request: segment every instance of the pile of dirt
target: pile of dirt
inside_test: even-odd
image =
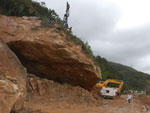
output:
[[[143,104],[143,109],[145,107],[146,110],[150,110],[150,95],[143,95],[139,96],[139,99],[142,104]]]
[[[73,102],[57,100],[51,100],[48,98],[47,97],[47,101],[41,98],[39,100],[39,97],[35,98],[33,98],[29,101],[26,101],[24,105],[24,111],[31,111],[31,113],[67,113],[150,113],[150,110],[146,109],[143,104],[143,103],[140,102],[139,99],[133,97],[131,101],[131,104],[128,104],[127,97],[127,95],[122,95],[122,96],[118,98],[113,100],[107,99],[101,99],[99,103],[100,104],[94,104],[90,103],[88,104],[85,102]],[[25,112],[18,112],[21,113],[27,113]]]

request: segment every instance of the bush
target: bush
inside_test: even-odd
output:
[[[31,5],[31,1],[29,0],[0,0],[0,8],[1,12],[0,13],[10,16],[20,16],[27,15],[31,15],[30,10],[29,10]]]
[[[50,27],[55,24],[62,23],[61,19],[59,17],[54,10],[48,9],[48,8],[44,6],[44,2],[41,2],[41,4],[38,2],[33,1],[29,0],[0,0],[0,13],[8,16],[36,16],[41,17],[43,21],[43,25],[48,26],[46,27]]]
[[[87,42],[83,44],[83,47],[82,47],[85,52],[88,53],[89,57],[93,59],[94,59],[94,56],[90,46],[89,46],[88,42]]]

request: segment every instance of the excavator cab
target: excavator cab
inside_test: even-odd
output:
[[[96,87],[101,87],[100,94],[101,92],[102,97],[107,98],[113,98],[118,95],[120,95],[123,84],[123,81],[121,80],[111,79],[109,79],[105,81],[99,81],[96,85]],[[112,86],[108,85],[112,83],[113,84],[117,84],[117,87]]]

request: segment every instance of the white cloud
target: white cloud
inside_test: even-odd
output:
[[[149,16],[150,6],[149,8],[150,4],[150,1],[148,0],[115,0],[116,4],[118,4],[120,7],[122,11],[123,15],[120,21],[118,22],[117,27],[120,28],[124,28],[122,29],[126,28],[126,29],[128,28],[139,27],[139,26],[150,22],[150,14]]]

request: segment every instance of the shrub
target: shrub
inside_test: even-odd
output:
[[[61,20],[54,10],[48,9],[48,8],[44,6],[44,2],[41,2],[41,5],[39,2],[28,0],[0,0],[0,13],[8,16],[36,16],[41,17],[44,22],[43,21],[43,25],[47,26],[51,26],[51,24],[61,23],[62,22]]]
[[[20,16],[27,15],[31,15],[29,10],[31,5],[31,1],[29,0],[0,0],[0,8],[1,12],[0,13],[10,16]]]

